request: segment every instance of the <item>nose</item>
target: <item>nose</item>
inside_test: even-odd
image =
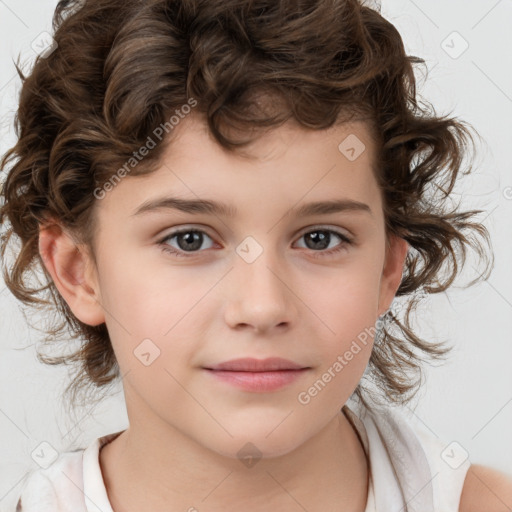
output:
[[[225,321],[232,329],[251,329],[259,333],[269,332],[275,329],[283,329],[288,328],[295,322],[297,315],[296,303],[298,299],[293,292],[293,287],[289,281],[289,273],[284,272],[283,265],[279,265],[276,258],[272,257],[270,250],[266,250],[254,261],[250,264],[242,258],[235,257],[234,269],[229,273],[228,298],[225,308]]]

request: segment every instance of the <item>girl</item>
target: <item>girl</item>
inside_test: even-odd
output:
[[[12,267],[3,264],[7,287],[22,301],[55,307],[59,324],[49,331],[49,344],[68,330],[84,343],[76,353],[43,361],[78,364],[81,371],[68,390],[73,403],[90,386],[101,388],[121,377],[130,427],[97,439],[87,447],[62,454],[53,464],[26,475],[17,511],[117,512],[186,510],[373,511],[444,511],[505,510],[512,505],[511,478],[489,468],[471,465],[461,445],[444,443],[406,421],[390,404],[407,404],[418,390],[421,361],[446,355],[448,348],[419,338],[408,320],[420,294],[438,293],[450,287],[471,247],[487,264],[481,278],[488,276],[487,230],[471,218],[479,212],[451,211],[446,202],[460,172],[464,146],[472,139],[468,128],[455,119],[437,117],[418,106],[412,65],[423,61],[406,55],[398,31],[376,11],[354,0],[315,1],[213,0],[63,0],[56,6],[53,40],[24,80],[17,117],[19,141],[3,158],[2,169],[12,164],[5,182],[0,219],[7,227],[1,246],[3,260],[14,236],[22,242]],[[37,290],[28,285],[29,271],[38,263],[48,281]],[[390,308],[395,296],[407,298],[408,309]]]

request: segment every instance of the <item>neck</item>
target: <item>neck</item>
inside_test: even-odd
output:
[[[368,470],[366,457],[356,432],[341,411],[324,429],[293,451],[278,457],[260,459],[252,465],[244,465],[241,460],[222,456],[199,445],[182,433],[164,424],[144,425],[144,431],[136,422],[100,451],[100,463],[108,495],[115,512],[129,512],[143,510],[158,512],[173,510],[199,510],[207,508],[210,512],[218,512],[239,507],[248,512],[266,510],[270,507],[279,510],[337,511],[342,510],[362,512],[365,507],[368,488]]]

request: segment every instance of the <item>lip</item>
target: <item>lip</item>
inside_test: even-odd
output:
[[[269,358],[262,360],[251,358],[243,358],[227,361],[204,369],[215,378],[246,391],[259,392],[268,392],[277,390],[290,384],[309,371],[310,367],[305,367],[291,361],[280,358]]]
[[[283,370],[300,370],[305,368],[309,368],[289,360],[278,357],[270,357],[265,359],[247,358],[239,358],[220,363],[210,367],[206,367],[206,369],[215,370],[235,371],[240,372],[267,372]]]

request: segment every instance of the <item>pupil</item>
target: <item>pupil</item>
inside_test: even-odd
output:
[[[318,249],[323,249],[328,247],[330,239],[330,234],[320,231],[316,231],[310,233],[306,238],[306,243],[309,248]],[[313,242],[320,243],[320,247],[317,245],[313,244],[313,247],[310,247],[307,241],[313,238]]]
[[[184,250],[191,249],[197,249],[201,247],[202,239],[199,232],[195,231],[183,233],[178,236],[178,241],[180,248]],[[188,245],[184,247],[183,244],[179,243],[180,240],[184,240]]]

